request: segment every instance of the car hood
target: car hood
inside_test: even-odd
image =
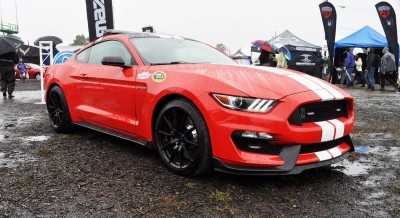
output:
[[[280,99],[293,94],[304,92],[311,91],[322,95],[326,94],[332,97],[329,93],[334,93],[336,94],[335,98],[343,98],[346,94],[338,89],[338,88],[324,81],[308,75],[296,71],[278,68],[240,65],[203,64],[184,64],[180,65],[175,65],[163,66],[161,70],[170,71],[202,75],[210,79],[207,83],[209,87],[222,83],[240,91],[250,97],[276,99]]]
[[[279,99],[286,97],[286,96],[308,91],[321,92],[327,90],[330,92],[334,92],[339,96],[343,97],[336,87],[324,81],[308,75],[296,71],[279,68],[242,65],[227,65],[211,64],[207,65],[198,66],[206,70],[205,76],[220,81],[239,90],[244,93],[252,97],[262,98]]]

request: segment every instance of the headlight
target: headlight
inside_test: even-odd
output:
[[[212,94],[212,95],[217,101],[219,103],[223,106],[227,108],[235,110],[239,110],[249,112],[254,112],[265,113],[269,111],[276,105],[277,101],[275,100],[261,99],[253,98],[249,98],[237,96],[233,96],[218,94]]]

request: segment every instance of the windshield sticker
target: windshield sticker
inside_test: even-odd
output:
[[[154,73],[153,73],[152,77],[153,81],[158,82],[163,82],[166,78],[167,77],[166,73],[159,71]]]
[[[148,72],[143,72],[139,74],[138,74],[137,78],[138,76],[138,79],[147,79],[152,75]]]

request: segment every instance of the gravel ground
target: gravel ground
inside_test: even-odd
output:
[[[267,216],[338,217],[400,217],[400,184],[399,180],[400,132],[400,95],[392,92],[367,92],[358,88],[346,89],[356,98],[356,125],[353,137],[357,150],[347,160],[329,167],[305,171],[299,175],[289,176],[255,177],[234,176],[215,172],[200,178],[187,178],[176,175],[168,171],[154,152],[126,141],[81,128],[70,134],[55,134],[50,127],[44,104],[37,104],[40,100],[40,82],[31,80],[24,84],[18,82],[14,99],[0,99],[1,116],[0,123],[0,217],[129,217],[138,216],[161,217],[215,216],[220,217],[263,217]]]

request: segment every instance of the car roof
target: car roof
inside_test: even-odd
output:
[[[121,30],[108,29],[104,34],[103,36],[118,35],[125,35],[129,38],[163,38],[182,39],[187,40],[198,41],[184,37],[176,36],[177,35],[163,34],[156,33],[140,32],[133,32]]]

